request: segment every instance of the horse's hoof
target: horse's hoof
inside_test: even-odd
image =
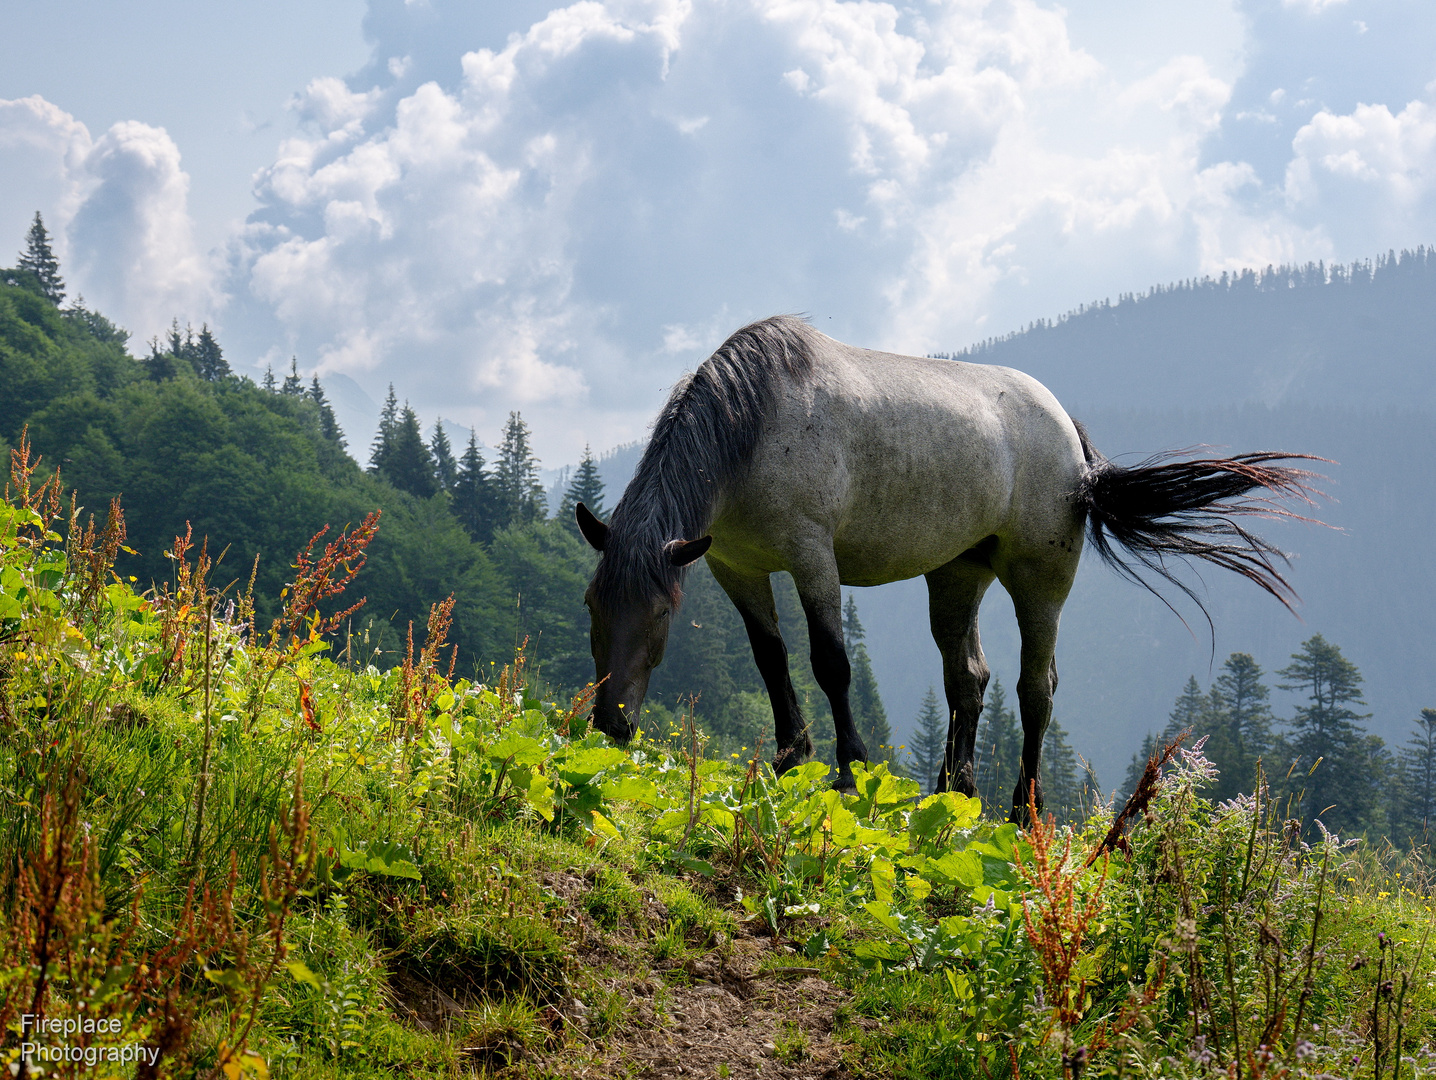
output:
[[[857,790],[855,781],[850,773],[845,776],[840,773],[833,786],[835,790],[844,795],[857,795]]]

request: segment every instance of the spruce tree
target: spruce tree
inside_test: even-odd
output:
[[[319,410],[321,433],[326,439],[341,449],[345,448],[346,442],[333,410],[324,393],[316,373],[312,378],[308,394]]]
[[[1211,723],[1211,698],[1202,691],[1194,675],[1188,681],[1176,701],[1161,736],[1164,745],[1183,732],[1191,732],[1183,744],[1189,747],[1204,735],[1209,734]]]
[[[865,634],[858,615],[854,594],[850,592],[845,603],[842,614],[842,629],[845,648],[850,649],[865,639]]]
[[[227,378],[231,375],[231,370],[218,343],[205,322],[193,347],[194,356],[192,360],[199,375],[206,380],[212,382]]]
[[[270,393],[277,393],[277,383],[272,369],[272,365],[266,367],[266,372],[262,381],[262,385],[265,390]]]
[[[1308,823],[1319,817],[1332,832],[1352,832],[1375,826],[1376,793],[1382,780],[1384,747],[1367,739],[1362,722],[1370,717],[1351,707],[1365,705],[1360,686],[1363,680],[1357,666],[1343,656],[1340,649],[1318,634],[1304,642],[1301,651],[1292,655],[1292,663],[1279,671],[1282,689],[1305,694],[1307,705],[1297,707],[1284,740],[1285,754],[1292,762],[1290,792],[1303,795],[1302,810]]]
[[[1252,788],[1255,780],[1256,764],[1270,751],[1272,714],[1268,704],[1269,690],[1262,680],[1262,668],[1249,653],[1233,653],[1227,659],[1210,695],[1213,725],[1212,736],[1205,749],[1206,755],[1221,772],[1210,797],[1217,801],[1224,801]]]
[[[1067,732],[1055,718],[1049,722],[1044,739],[1040,772],[1045,799],[1045,808],[1061,823],[1078,825],[1083,819],[1083,775],[1076,754],[1067,740]]]
[[[301,396],[305,393],[302,381],[297,370],[297,357],[291,357],[291,371],[284,379],[281,389],[281,393],[287,396]]]
[[[985,808],[993,815],[1005,815],[1020,774],[1023,736],[1020,725],[999,679],[994,679],[988,693],[977,731],[977,779],[979,796]]]
[[[392,453],[397,432],[399,409],[394,387],[391,382],[382,411],[377,432],[372,444],[368,472],[383,475],[387,468]],[[266,386],[272,389],[272,373],[267,378]]]
[[[607,515],[603,504],[604,488],[590,447],[586,445],[582,459],[567,488],[560,505],[559,518],[576,531],[577,527],[575,517],[576,506],[580,503],[601,519]]]
[[[435,481],[439,490],[452,492],[458,477],[459,466],[452,452],[451,445],[443,428],[441,419],[436,418],[429,446],[430,454],[434,464]]]
[[[25,251],[21,253],[17,265],[17,270],[33,274],[43,296],[58,307],[65,297],[65,286],[59,272],[59,264],[51,249],[49,237],[40,212],[36,210],[32,224],[27,234]]]
[[[394,427],[391,448],[379,473],[395,487],[422,499],[430,498],[439,490],[435,476],[434,463],[424,439],[416,413],[406,402]]]
[[[934,687],[930,685],[922,703],[909,748],[911,774],[917,779],[924,791],[929,793],[934,792],[944,760],[948,725],[944,718]]]
[[[529,429],[518,412],[511,412],[505,427],[493,478],[504,524],[536,521],[546,516],[546,498],[541,482],[538,462],[531,450]]]
[[[470,438],[465,452],[460,460],[450,503],[451,512],[474,541],[489,541],[496,526],[496,508],[491,478],[485,469],[485,463],[477,442],[476,434],[471,430]]]
[[[853,594],[849,593],[843,615],[843,627],[851,668],[851,680],[849,688],[849,704],[855,724],[872,760],[894,760],[897,756],[892,745],[892,736],[868,653],[863,643],[864,633],[859,619]]]
[[[1399,839],[1429,845],[1436,834],[1436,708],[1423,708],[1419,719],[1414,721],[1416,729],[1400,753],[1399,766],[1398,805],[1392,809],[1393,824],[1399,828]]]

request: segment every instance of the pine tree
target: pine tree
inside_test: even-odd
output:
[[[34,275],[43,296],[58,307],[65,297],[65,286],[59,272],[59,264],[51,249],[48,232],[45,227],[40,212],[36,210],[32,224],[27,234],[26,248],[19,258],[16,269]]]
[[[930,686],[923,700],[909,748],[912,773],[925,792],[934,792],[944,761],[948,724],[946,723],[934,688]]]
[[[851,666],[851,680],[849,690],[849,704],[855,724],[872,760],[892,760],[897,756],[892,745],[892,735],[869,656],[863,642],[864,634],[859,618],[853,594],[849,593],[843,616],[843,629]]]
[[[1428,845],[1436,834],[1436,708],[1422,708],[1420,719],[1414,721],[1416,728],[1407,744],[1400,752],[1399,765],[1398,805],[1393,808],[1393,822],[1400,830],[1400,839]]]
[[[546,498],[541,482],[538,462],[531,450],[529,429],[518,412],[511,412],[504,430],[504,436],[494,471],[493,479],[504,523],[529,522],[541,519],[546,516]]]
[[[191,361],[191,355],[193,351],[194,337],[191,325],[187,325],[183,333],[179,329],[177,317],[172,319],[172,324],[168,336],[168,354],[174,357]]]
[[[1204,735],[1209,734],[1211,717],[1211,699],[1201,689],[1194,675],[1190,677],[1175,703],[1161,737],[1164,745],[1183,732],[1191,732],[1183,744],[1189,747]]]
[[[375,474],[384,474],[392,455],[398,424],[399,408],[393,384],[391,382],[381,414],[379,425],[372,445],[368,472]],[[267,376],[267,388],[272,388],[272,374]]]
[[[277,393],[277,383],[272,369],[272,365],[267,366],[265,375],[262,381],[262,385],[265,390],[270,393]]]
[[[1212,737],[1205,749],[1206,756],[1221,771],[1210,798],[1224,802],[1251,788],[1254,782],[1257,762],[1270,752],[1272,737],[1271,728],[1272,714],[1268,704],[1269,690],[1262,681],[1263,670],[1249,653],[1233,653],[1228,658],[1210,696],[1213,725]]]
[[[586,445],[582,459],[563,496],[558,517],[576,531],[575,513],[577,505],[580,503],[601,519],[607,515],[603,504],[604,486],[599,476],[598,469],[590,447]]]
[[[297,370],[297,357],[291,357],[291,371],[284,379],[281,389],[281,393],[287,396],[301,396],[305,393],[302,381]]]
[[[345,448],[346,442],[333,410],[324,393],[316,373],[312,378],[308,394],[319,410],[321,433],[326,439],[341,449]]]
[[[430,498],[438,492],[434,463],[424,439],[416,413],[406,402],[394,427],[390,450],[379,473],[395,487],[422,499]]]
[[[1304,792],[1302,808],[1308,822],[1319,817],[1332,832],[1349,832],[1375,826],[1376,792],[1382,780],[1384,747],[1367,739],[1362,722],[1370,717],[1351,708],[1365,704],[1360,685],[1363,680],[1357,666],[1343,656],[1340,649],[1318,634],[1304,642],[1300,652],[1292,655],[1292,663],[1279,671],[1281,689],[1305,693],[1308,704],[1297,708],[1284,739],[1286,755],[1295,762],[1290,774],[1292,794]]]
[[[458,464],[453,455],[451,445],[443,428],[441,419],[436,418],[429,446],[430,454],[434,464],[435,480],[439,490],[452,492],[458,477]]]
[[[474,541],[489,541],[496,526],[496,508],[491,478],[485,469],[485,463],[478,445],[475,433],[471,430],[470,438],[465,452],[460,460],[450,503],[452,513]]]
[[[859,618],[854,595],[850,591],[843,609],[842,618],[842,629],[845,647],[850,650],[865,639],[865,633]]]
[[[1020,774],[1023,736],[1015,712],[1010,705],[1000,680],[994,679],[988,693],[987,700],[979,724],[977,736],[977,777],[979,796],[985,808],[993,815],[1005,815]]]
[[[192,359],[198,373],[203,379],[213,382],[230,377],[231,371],[218,343],[205,322],[193,347],[194,355]]]
[[[1079,824],[1084,817],[1082,776],[1077,757],[1067,740],[1067,733],[1057,720],[1051,719],[1044,738],[1042,759],[1040,771],[1045,799],[1045,809],[1053,814],[1060,823]]]

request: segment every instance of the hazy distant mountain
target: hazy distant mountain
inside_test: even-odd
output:
[[[1300,403],[1362,407],[1436,408],[1436,250],[1424,247],[1349,266],[1279,267],[1156,287],[1146,294],[1103,301],[957,353],[957,358],[1018,368],[1043,381],[1073,413],[1115,408],[1221,408],[1253,402],[1271,406]]]

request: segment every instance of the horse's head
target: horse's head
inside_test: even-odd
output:
[[[673,613],[678,605],[677,571],[703,555],[712,543],[711,536],[691,541],[675,540],[657,547],[651,556],[674,570],[669,588],[657,588],[655,576],[644,572],[642,559],[627,559],[609,568],[603,563],[614,558],[612,531],[580,502],[575,511],[581,534],[600,555],[600,566],[584,597],[591,616],[591,649],[595,663],[597,689],[592,712],[593,725],[621,743],[633,736],[652,670],[663,660]],[[633,579],[600,582],[606,571]]]

